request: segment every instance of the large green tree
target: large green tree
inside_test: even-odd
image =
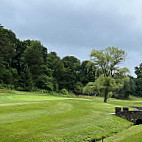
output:
[[[33,79],[35,79],[40,75],[42,74],[42,70],[41,69],[44,64],[45,64],[45,59],[46,61],[45,56],[47,55],[46,51],[47,49],[38,41],[33,41],[35,40],[31,41],[30,42],[30,43],[26,48],[23,54],[22,60],[25,65],[27,64],[29,68],[31,73],[32,73]]]
[[[15,34],[10,30],[8,30],[4,28],[1,26],[0,27],[0,56],[3,60],[4,61],[6,62],[6,67],[14,66],[13,65],[13,61],[15,60],[13,60],[16,54],[17,43],[18,39],[17,41]]]
[[[16,49],[18,45],[18,40],[13,32],[10,30],[5,29],[4,27],[0,25],[0,82],[3,84],[14,84],[18,78],[17,73],[17,69],[15,67],[15,63]]]
[[[74,88],[79,79],[80,69],[80,60],[73,56],[67,56],[62,59],[64,66],[65,69],[62,83],[62,88],[65,88],[69,90],[74,90]]]
[[[130,71],[126,68],[120,68],[119,64],[126,60],[125,59],[126,55],[127,55],[124,50],[119,49],[114,47],[109,47],[103,50],[93,50],[90,55],[91,59],[95,64],[97,68],[98,69],[102,71],[103,77],[103,78],[101,77],[98,81],[103,90],[104,94],[104,102],[106,103],[109,92],[114,90],[114,88],[122,87],[124,82],[123,80],[126,76],[126,73]],[[112,84],[115,86],[116,83],[117,87],[113,87]],[[104,81],[101,81],[102,80]]]
[[[52,75],[56,82],[56,84],[60,85],[59,86],[59,89],[63,89],[61,88],[62,82],[62,80],[64,76],[64,65],[62,61],[59,56],[57,56],[56,52],[52,52],[48,54],[46,59],[48,71],[50,73],[50,77]]]
[[[40,80],[43,78],[41,77],[44,73],[45,75],[46,69],[46,63],[47,49],[39,42],[41,41],[27,40],[22,42],[21,51],[18,52],[22,53],[20,60],[20,65],[22,68],[21,75],[23,76],[23,72],[26,76],[28,75],[28,76],[30,75],[31,80],[32,78],[33,87],[31,87],[31,88],[35,87],[36,89],[39,85],[39,80]],[[26,67],[26,71],[28,68],[28,70],[27,74],[24,70]],[[27,82],[23,80],[27,77],[24,77],[22,77],[23,81],[23,82]]]
[[[85,85],[89,82],[94,82],[97,77],[96,74],[97,76],[97,71],[95,66],[93,65],[95,64],[87,60],[85,62],[84,60],[81,64],[80,69],[80,81],[81,81],[83,85]]]

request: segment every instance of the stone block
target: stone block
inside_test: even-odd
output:
[[[130,111],[129,110],[129,108],[127,107],[123,107],[123,111],[126,112]]]
[[[115,107],[115,112],[116,114],[120,112],[121,112],[121,107]]]

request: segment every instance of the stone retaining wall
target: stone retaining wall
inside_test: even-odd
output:
[[[120,107],[116,107],[115,110],[116,110],[115,115],[123,118],[134,123],[137,123],[135,122],[139,119],[142,120],[142,111],[141,110],[133,111],[129,111],[129,109],[125,107],[125,109],[124,107],[122,112]]]

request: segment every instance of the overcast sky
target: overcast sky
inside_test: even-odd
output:
[[[131,71],[131,75],[134,75],[134,67],[139,65],[142,61],[142,1],[140,0],[0,0],[0,22],[4,27],[12,30],[20,40],[30,39],[39,40],[43,43],[42,44],[48,48],[48,51],[55,51],[61,57],[69,55],[73,55],[82,60],[89,59],[89,55],[92,49],[103,49],[109,46],[114,46],[124,50],[128,53],[124,66],[127,66]]]

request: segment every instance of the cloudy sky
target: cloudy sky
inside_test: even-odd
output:
[[[131,71],[131,75],[134,75],[134,67],[139,65],[142,61],[141,55],[142,53],[142,0],[0,0],[0,22],[4,27],[12,30],[20,40],[30,39],[39,40],[41,41],[43,45],[47,47],[49,51],[55,51],[61,57],[69,55],[73,55],[82,60],[89,59],[89,55],[92,49],[103,49],[109,46],[114,46],[124,50],[128,53],[124,66],[129,67]]]

